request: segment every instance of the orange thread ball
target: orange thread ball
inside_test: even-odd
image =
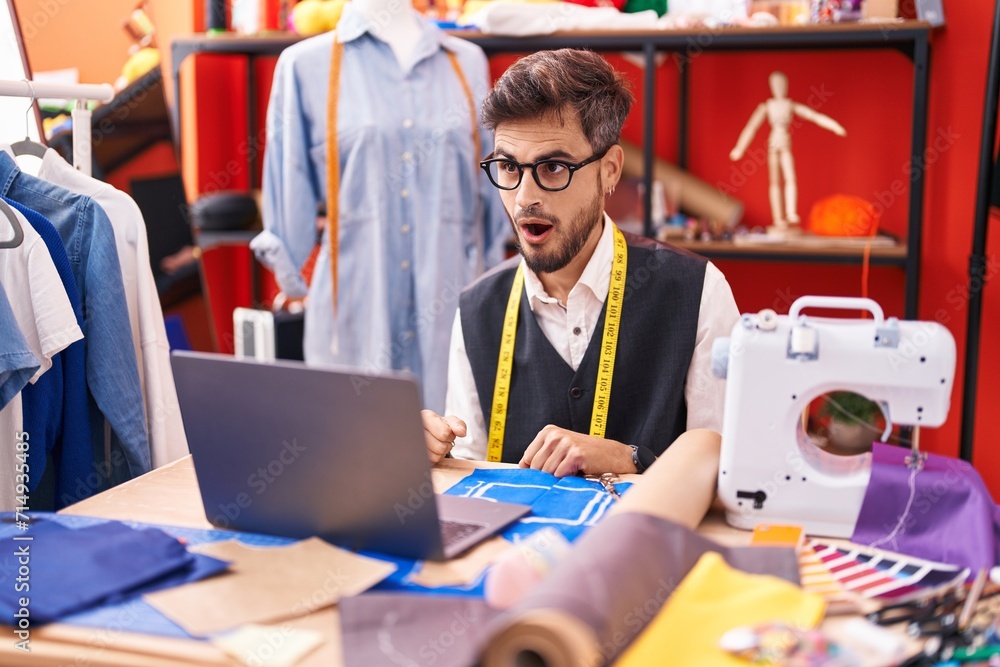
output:
[[[878,228],[880,220],[879,213],[872,204],[861,198],[849,195],[834,195],[820,200],[812,207],[808,221],[809,230],[815,235],[859,237],[873,235]]]

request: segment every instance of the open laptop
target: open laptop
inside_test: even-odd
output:
[[[215,354],[174,352],[172,366],[184,424],[208,520],[218,527],[299,538],[318,536],[345,547],[419,559],[441,560],[453,557],[527,514],[527,506],[434,494],[421,421],[418,388],[409,375],[391,373],[369,374],[356,369],[307,367],[299,362],[256,362]]]

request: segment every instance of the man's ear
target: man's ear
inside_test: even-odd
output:
[[[624,160],[624,151],[620,145],[614,144],[609,150],[601,162],[603,184],[605,191],[615,187],[622,177]]]

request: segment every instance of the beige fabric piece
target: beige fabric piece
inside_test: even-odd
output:
[[[191,634],[197,636],[211,635],[250,623],[265,623],[303,615],[337,603],[341,597],[359,594],[385,578],[397,568],[393,564],[357,555],[330,545],[318,538],[310,538],[288,546],[263,548],[251,547],[232,540],[202,545],[191,550],[232,563],[230,572],[213,578],[144,596],[147,602]]]
[[[289,667],[299,664],[300,660],[323,642],[323,635],[317,631],[294,629],[287,626],[267,626],[251,624],[242,627],[231,633],[212,640],[212,643],[243,664],[258,667]]]
[[[503,537],[495,537],[478,545],[460,557],[442,562],[423,561],[408,578],[412,584],[428,587],[462,586],[474,583],[497,558],[514,545]]]

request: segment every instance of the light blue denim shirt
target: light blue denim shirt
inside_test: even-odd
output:
[[[485,269],[501,260],[510,226],[498,194],[477,164],[492,148],[492,134],[480,128],[481,146],[472,145],[473,111],[445,51],[455,52],[474,96],[476,117],[489,86],[488,62],[480,48],[425,23],[409,69],[403,70],[390,47],[370,33],[366,17],[347,3],[336,32],[344,44],[337,123],[341,169],[338,313],[334,323],[328,249],[326,234],[310,288],[305,327],[305,353],[308,363],[337,363],[360,367],[369,373],[392,369],[412,371],[421,379],[424,405],[440,411],[444,406],[450,331],[460,291]],[[316,206],[326,202],[326,137],[327,95],[333,32],[300,42],[282,52],[277,65],[268,109],[263,211],[266,231],[254,247],[263,262],[278,255],[290,260],[292,271],[278,271],[279,285],[290,295],[303,288],[295,276],[316,244]]]
[[[4,408],[24,387],[40,366],[40,362],[30,350],[16,320],[2,284],[0,284],[0,411]],[[0,224],[0,228],[9,227],[5,220]]]
[[[79,291],[84,318],[87,385],[98,409],[112,428],[112,464],[119,458],[114,455],[120,446],[129,476],[137,476],[150,470],[150,453],[136,359],[113,229],[105,213],[91,198],[76,194],[38,178],[21,172],[11,157],[0,150],[0,195],[15,201],[47,218],[58,231],[66,250]],[[93,442],[103,442],[103,420],[92,419],[91,430],[101,436]],[[121,481],[125,471],[120,471],[111,479]]]

